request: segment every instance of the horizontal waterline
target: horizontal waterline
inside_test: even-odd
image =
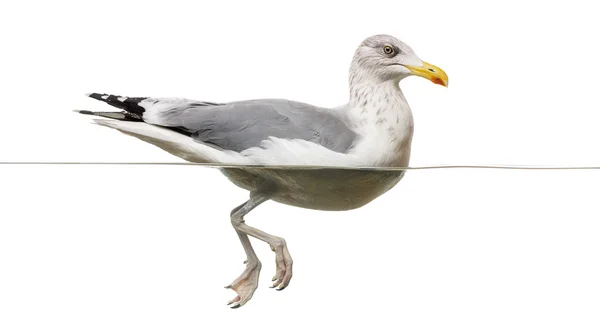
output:
[[[0,161],[0,165],[95,165],[99,166],[114,165],[145,166],[192,166],[216,168],[234,168],[296,170],[321,170],[325,169],[344,170],[358,170],[391,171],[423,170],[440,169],[499,169],[522,170],[600,170],[600,166],[539,166],[517,165],[438,165],[426,166],[404,167],[386,167],[364,166],[340,166],[298,165],[254,165],[232,164],[208,163],[170,162],[67,162],[63,161],[59,162],[45,161]]]

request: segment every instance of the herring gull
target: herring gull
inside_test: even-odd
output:
[[[447,86],[449,77],[440,68],[422,61],[408,45],[390,35],[375,35],[364,40],[358,47],[351,62],[349,74],[349,101],[341,107],[325,108],[283,99],[264,99],[219,103],[177,98],[128,97],[93,93],[87,95],[122,110],[117,112],[98,112],[79,110],[83,114],[102,116],[96,123],[138,138],[187,161],[197,163],[220,163],[234,165],[303,165],[361,167],[408,167],[413,131],[413,117],[409,106],[399,86],[401,80],[412,75],[420,76],[440,85]],[[222,173],[234,184],[249,191],[249,200],[233,209],[230,214],[230,219],[246,254],[245,269],[242,274],[226,287],[234,290],[238,295],[227,304],[235,309],[247,303],[257,288],[261,264],[250,243],[249,236],[267,242],[275,253],[276,269],[273,286],[280,290],[288,286],[292,277],[292,260],[284,239],[264,232],[245,223],[244,216],[263,202],[270,200],[298,207],[320,210],[351,210],[365,205],[395,186],[403,178],[404,172],[382,173],[367,173],[356,170],[317,170],[222,168]]]

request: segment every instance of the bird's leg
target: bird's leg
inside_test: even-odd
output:
[[[292,260],[288,250],[284,239],[266,233],[245,224],[243,217],[257,206],[269,199],[268,195],[264,193],[251,193],[250,200],[231,211],[231,222],[237,233],[247,255],[246,268],[242,274],[232,283],[225,288],[232,288],[239,295],[229,302],[232,308],[237,308],[243,305],[251,299],[254,292],[257,288],[261,264],[253,249],[248,236],[249,235],[266,242],[270,244],[271,248],[276,254],[277,273],[273,280],[276,281],[273,287],[278,287],[278,290],[285,288],[289,283],[292,276]]]
[[[292,276],[292,269],[293,261],[287,248],[286,242],[283,238],[271,235],[253,227],[246,225],[243,219],[244,215],[259,204],[269,199],[269,196],[261,193],[251,193],[251,199],[245,204],[247,205],[255,200],[254,206],[249,206],[250,209],[246,211],[244,206],[232,215],[232,223],[237,232],[245,235],[249,235],[268,243],[273,251],[276,253],[276,274],[272,280],[276,282],[270,287],[274,288],[277,287],[277,290],[282,290],[288,286]]]
[[[236,297],[228,302],[228,305],[233,304],[231,308],[237,308],[243,305],[252,298],[253,294],[257,287],[261,268],[261,264],[252,246],[248,236],[244,233],[236,229],[236,232],[241,242],[246,254],[246,268],[243,273],[225,288],[233,289],[237,293]],[[243,220],[238,213],[240,211],[241,217],[263,202],[254,203],[251,198],[250,200],[232,210],[230,215],[232,224],[235,228],[238,223],[238,220]]]

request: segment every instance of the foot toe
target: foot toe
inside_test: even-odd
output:
[[[227,305],[231,305],[231,308],[238,308],[242,306],[246,303],[252,298],[253,294],[256,289],[258,285],[259,276],[261,267],[260,263],[248,262],[246,268],[242,274],[232,283],[224,287],[234,290],[237,294],[237,296],[228,302]]]
[[[234,303],[239,302],[241,298],[240,297],[239,295],[237,296],[233,299],[228,302],[227,305],[230,305]]]

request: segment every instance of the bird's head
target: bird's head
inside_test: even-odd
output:
[[[448,76],[444,71],[436,66],[422,61],[409,46],[392,36],[386,35],[375,35],[364,40],[357,49],[352,62],[351,76],[366,77],[380,81],[399,80],[412,75],[420,76],[440,85],[447,87],[448,83]]]

